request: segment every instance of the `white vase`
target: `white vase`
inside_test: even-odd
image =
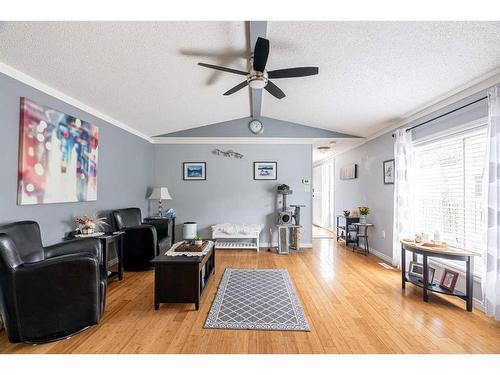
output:
[[[360,215],[359,223],[362,224],[366,224],[367,222],[367,218],[366,220],[367,215]]]
[[[91,234],[93,234],[95,231],[95,227],[96,227],[94,223],[89,223],[84,225],[83,225],[80,227],[81,233],[86,235]]]

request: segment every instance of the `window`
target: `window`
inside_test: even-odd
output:
[[[486,153],[487,131],[485,126],[443,138],[415,145],[414,152],[415,173],[414,177],[415,199],[415,226],[418,232],[428,233],[432,239],[435,229],[439,230],[442,241],[447,242],[450,247],[472,251],[483,254],[482,233],[482,218],[484,214],[482,204],[482,179]],[[479,274],[482,269],[482,261],[476,257],[474,271]]]

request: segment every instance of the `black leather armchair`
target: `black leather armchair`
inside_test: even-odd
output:
[[[138,208],[127,208],[113,211],[113,215],[117,229],[124,231],[124,256],[123,254],[124,267],[129,270],[144,270],[152,267],[151,260],[162,251],[166,251],[170,245],[170,240],[167,229],[163,221],[154,221],[147,223],[142,222],[141,210]]]
[[[43,248],[42,244],[39,225],[32,221],[22,221],[0,227],[0,311],[10,342],[40,343],[54,341],[68,337],[90,326],[98,323],[104,311],[107,276],[104,268],[100,265],[101,245],[97,239],[78,239]]]

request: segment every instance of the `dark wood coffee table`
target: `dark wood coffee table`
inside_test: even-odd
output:
[[[199,309],[200,297],[207,283],[212,275],[215,274],[215,252],[214,243],[212,243],[211,248],[204,256],[171,256],[162,254],[151,260],[155,267],[155,291],[154,306],[157,311],[160,307],[160,303],[194,303],[197,311]]]

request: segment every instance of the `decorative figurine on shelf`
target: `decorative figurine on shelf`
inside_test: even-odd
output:
[[[351,213],[350,212],[349,210],[343,210],[344,217],[349,217]]]
[[[176,213],[174,209],[170,208],[166,211],[165,210],[164,217],[171,219],[177,218],[176,217]]]
[[[369,207],[365,206],[362,206],[358,207],[360,215],[360,221],[359,219],[360,224],[366,224],[367,222],[366,217],[369,213]]]
[[[99,218],[95,215],[85,215],[81,217],[77,217],[74,221],[78,226],[80,233],[86,235],[90,235],[95,233],[96,229],[103,229],[104,226],[108,226],[107,222],[105,217]]]
[[[423,235],[422,233],[418,233],[415,235],[414,242],[417,243],[422,243],[423,241]]]

